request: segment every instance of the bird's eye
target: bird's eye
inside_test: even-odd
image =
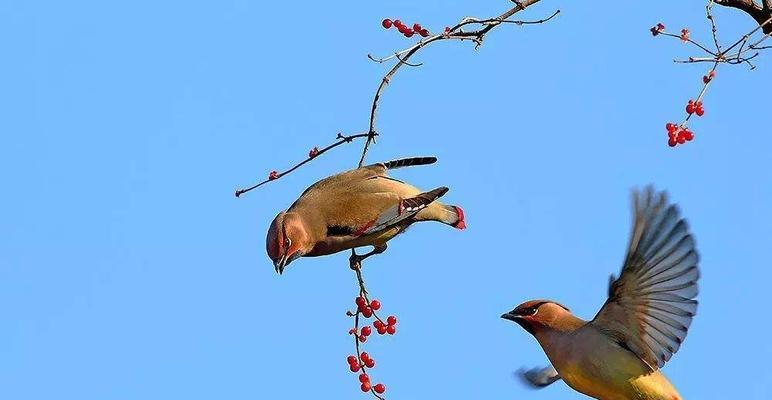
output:
[[[287,236],[284,241],[284,245],[285,249],[287,249],[289,248],[291,244],[291,241]]]

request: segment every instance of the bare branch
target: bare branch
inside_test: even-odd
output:
[[[309,153],[309,157],[287,170],[279,173],[269,175],[269,178],[245,189],[236,190],[235,196],[239,197],[243,194],[272,181],[276,180],[292,172],[298,168],[316,158],[326,152],[342,144],[351,142],[355,139],[362,138],[371,136],[368,133],[358,134],[347,136],[338,133],[337,137],[338,141],[322,149],[313,150]]]
[[[721,54],[721,48],[717,33],[717,27],[714,18],[712,14],[712,8],[714,4],[714,0],[709,0],[709,1],[706,7],[706,12],[707,18],[711,24],[711,28],[714,44],[717,50],[717,53]]]
[[[503,23],[510,23],[519,25],[543,23],[558,15],[559,10],[547,18],[535,21],[521,21],[509,20],[513,15],[540,1],[541,0],[511,0],[516,5],[497,17],[483,20],[467,17],[453,27],[440,34],[425,38],[407,49],[395,53],[390,57],[378,58],[368,55],[370,59],[376,62],[384,62],[395,57],[399,61],[384,75],[375,93],[371,107],[369,127],[368,131],[370,135],[367,139],[363,147],[358,166],[363,165],[371,143],[374,141],[376,133],[376,120],[379,102],[382,93],[392,78],[403,65],[414,66],[419,64],[408,64],[409,59],[422,48],[431,43],[447,39],[468,40],[474,41],[478,47],[482,44],[483,38],[491,29]],[[461,28],[470,25],[482,26],[477,30],[464,32]]]

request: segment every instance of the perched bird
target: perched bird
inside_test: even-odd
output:
[[[680,395],[659,369],[677,352],[686,335],[697,308],[698,255],[686,221],[680,217],[677,206],[669,204],[665,192],[655,193],[651,187],[642,192],[633,192],[634,222],[627,254],[619,278],[610,277],[607,300],[593,320],[588,322],[575,317],[565,306],[551,300],[535,300],[524,303],[500,317],[516,322],[535,337],[551,362],[551,367],[524,372],[522,377],[538,388],[546,386],[562,378],[573,389],[591,397],[601,400],[681,400]]]
[[[281,274],[286,266],[297,258],[326,255],[362,246],[374,246],[372,252],[351,259],[356,264],[368,256],[384,252],[388,241],[417,221],[438,221],[460,229],[465,229],[464,213],[460,207],[445,205],[436,200],[447,192],[449,188],[443,187],[424,192],[406,183],[387,176],[387,170],[410,166],[431,164],[437,161],[435,157],[417,157],[397,160],[366,166],[328,177],[312,185],[285,211],[278,214],[270,226],[266,240],[267,253],[273,262],[277,272]]]

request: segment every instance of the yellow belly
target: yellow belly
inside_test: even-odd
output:
[[[578,342],[568,342],[550,349],[547,353],[553,365],[566,383],[575,390],[599,400],[681,400],[680,395],[664,375],[658,370],[653,371],[633,353],[619,346],[593,330],[589,329],[577,333],[582,336]]]
[[[599,400],[681,400],[680,395],[659,370],[645,375],[633,376],[625,376],[619,375],[602,379],[586,376],[576,373],[566,373],[563,378],[570,387],[582,393]],[[561,372],[561,377],[565,373]]]

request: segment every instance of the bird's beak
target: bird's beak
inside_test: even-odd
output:
[[[289,256],[285,255],[278,260],[274,262],[275,269],[278,274],[282,274],[285,267],[298,258],[299,258],[304,254],[300,251],[298,251]]]
[[[285,255],[279,259],[275,261],[274,260],[275,271],[279,274],[281,275],[287,263],[287,256]]]
[[[508,312],[501,315],[501,318],[506,319],[512,321],[518,321],[516,320],[523,318],[520,316],[512,313],[512,312]]]

